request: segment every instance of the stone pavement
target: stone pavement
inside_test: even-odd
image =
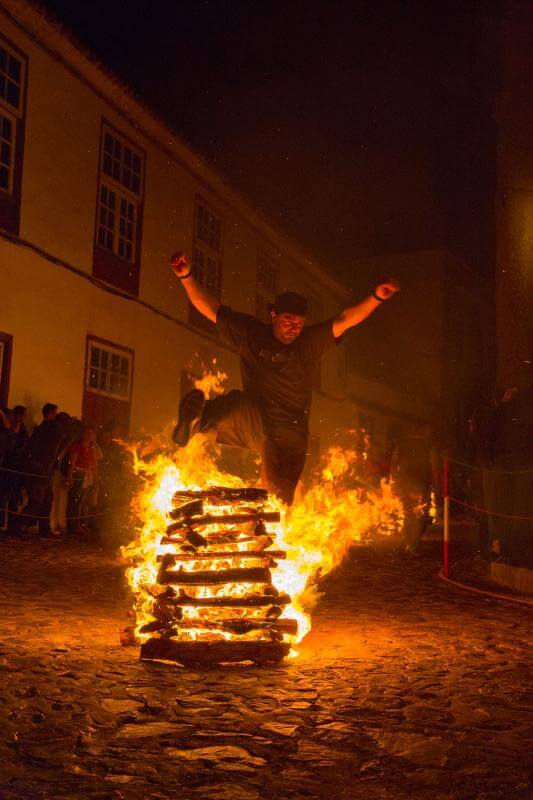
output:
[[[101,800],[242,800],[312,798],[363,800],[525,800],[530,797],[526,758],[531,745],[532,702],[528,690],[530,609],[505,605],[450,589],[435,580],[436,562],[429,553],[413,564],[385,552],[359,551],[325,583],[326,593],[314,616],[314,626],[297,659],[276,668],[230,668],[201,671],[139,662],[137,649],[119,646],[119,632],[131,603],[120,563],[93,544],[64,541],[0,542],[0,800],[72,800],[85,797]]]

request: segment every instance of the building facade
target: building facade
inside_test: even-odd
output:
[[[500,390],[513,387],[524,388],[532,385],[533,361],[533,106],[531,100],[533,89],[533,51],[531,45],[533,30],[533,8],[531,3],[520,0],[509,0],[504,5],[501,27],[501,82],[495,110],[498,134],[496,214],[497,222],[496,301],[498,353],[498,381]]]
[[[159,431],[175,418],[180,395],[205,368],[219,369],[229,374],[229,385],[240,385],[237,355],[219,340],[214,326],[195,312],[168,266],[171,254],[180,249],[189,255],[197,279],[226,303],[264,318],[275,293],[288,288],[308,294],[312,318],[328,317],[348,302],[348,292],[299,247],[278,231],[228,185],[198,154],[191,150],[28,2],[4,0],[0,3],[0,266],[2,286],[0,305],[0,403],[23,403],[35,421],[45,400],[98,426],[113,417],[135,436],[140,430]],[[311,429],[316,440],[326,438],[336,426],[353,425],[358,411],[346,397],[345,346],[341,345],[323,359]]]
[[[307,295],[311,321],[328,318],[355,298],[294,241],[290,240],[226,183],[220,175],[68,37],[25,0],[0,0],[0,131],[2,136],[0,174],[0,404],[27,406],[34,421],[38,421],[42,404],[48,401],[96,426],[115,418],[129,434],[160,432],[176,418],[179,399],[205,369],[228,373],[228,387],[240,385],[238,356],[218,338],[215,327],[194,311],[168,265],[172,252],[183,251],[189,256],[196,278],[229,305],[267,319],[268,305],[277,292],[290,288]],[[422,281],[429,263],[442,279],[444,256],[404,254],[403,258],[376,263],[375,274],[397,273],[407,288],[396,300],[349,334],[340,345],[326,355],[316,375],[311,422],[311,451],[317,455],[339,430],[363,427],[384,450],[391,430],[403,424],[423,426],[439,414],[445,326],[436,283],[431,289]],[[364,366],[381,361],[380,351],[394,354],[394,376]],[[419,341],[423,329],[425,350],[414,371],[408,345]],[[397,359],[398,342],[402,341],[402,359]]]
[[[355,404],[372,406],[384,413],[393,409],[402,410],[404,418],[426,419],[443,447],[460,450],[471,414],[478,404],[488,401],[493,381],[494,361],[494,313],[493,286],[445,248],[385,254],[355,264],[365,273],[397,275],[403,290],[384,316],[375,315],[366,325],[355,330],[348,345],[348,363],[358,367],[353,380],[349,379],[348,393]],[[373,396],[371,387],[376,384],[382,387],[378,395]],[[363,379],[368,383],[362,394]]]

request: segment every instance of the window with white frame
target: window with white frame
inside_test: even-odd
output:
[[[142,154],[114,132],[104,127],[102,139],[96,241],[98,246],[131,263],[135,263],[137,256],[136,247],[140,222],[140,206],[142,199],[144,161]]]
[[[131,393],[132,361],[132,352],[118,349],[100,342],[89,340],[88,345],[86,379],[86,390],[121,400],[129,401]]]
[[[17,127],[21,122],[23,111],[25,64],[24,60],[17,55],[0,39],[0,190],[12,195],[14,187],[15,153]]]
[[[198,198],[196,202],[193,254],[192,261],[192,271],[197,281],[217,297],[221,296],[222,282],[222,220],[210,207]]]
[[[14,144],[15,122],[0,109],[0,189],[12,194],[13,186]]]
[[[277,263],[263,252],[259,251],[257,259],[256,278],[256,286],[255,309],[256,316],[264,322],[270,322],[269,304],[272,303],[278,291],[278,287],[279,271]]]

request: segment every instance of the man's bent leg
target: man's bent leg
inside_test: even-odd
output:
[[[307,445],[307,434],[301,431],[289,429],[276,429],[267,435],[263,443],[262,454],[262,482],[265,487],[288,505],[292,504],[296,488],[305,464]]]
[[[264,437],[263,421],[259,408],[254,400],[242,391],[232,390],[227,394],[218,396],[212,400],[207,401],[197,430],[204,433],[214,429],[216,433],[216,443],[247,449],[260,453]]]
[[[205,403],[205,396],[201,390],[195,389],[187,393],[182,399],[179,406],[178,421],[172,435],[173,440],[178,446],[182,447],[186,446],[191,436],[194,432],[194,423],[201,416]]]

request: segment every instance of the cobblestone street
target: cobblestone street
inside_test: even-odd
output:
[[[302,647],[300,657],[277,668],[232,668],[197,671],[139,661],[137,648],[119,646],[119,633],[131,604],[121,564],[94,544],[60,540],[0,544],[1,619],[0,668],[1,691],[0,800],[149,799],[255,800],[259,798],[344,798],[352,800],[525,800],[530,796],[526,760],[533,716],[527,685],[530,609],[494,602],[444,586],[435,579],[437,563],[428,553],[416,564],[376,551],[359,551],[325,584],[326,593],[315,613],[313,630]]]

